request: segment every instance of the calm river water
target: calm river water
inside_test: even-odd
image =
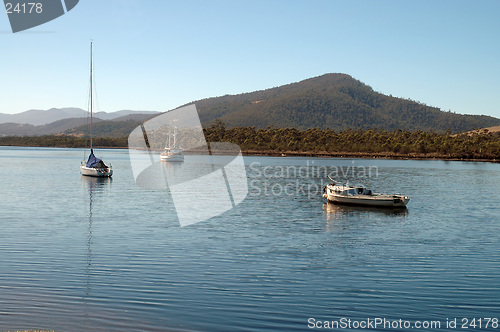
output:
[[[457,318],[457,327],[476,318],[477,331],[480,317],[485,331],[486,318],[494,318],[487,328],[498,331],[500,312],[500,165],[491,163],[362,159],[245,157],[249,190],[247,198],[233,209],[213,218],[190,226],[180,227],[170,194],[162,189],[146,189],[136,186],[127,150],[102,150],[97,153],[113,164],[115,174],[112,180],[98,181],[79,176],[79,164],[85,153],[77,149],[22,148],[0,147],[0,331],[41,328],[59,331],[205,331],[310,330],[311,322],[350,320],[360,322],[376,318],[412,322],[441,321],[441,330],[446,330],[446,322]],[[412,198],[406,211],[337,207],[323,202],[321,194],[327,173],[359,180],[380,192],[403,193]]]

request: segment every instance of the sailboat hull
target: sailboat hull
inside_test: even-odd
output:
[[[161,155],[160,157],[161,161],[168,162],[183,162],[184,160],[184,156],[182,155]]]
[[[111,177],[114,171],[110,168],[95,168],[87,167],[82,165],[81,168],[81,173],[83,176],[100,177]]]
[[[183,150],[177,147],[166,147],[164,152],[161,153],[160,156],[161,161],[170,162],[182,162],[184,161],[184,157]],[[175,143],[175,138],[174,141]]]

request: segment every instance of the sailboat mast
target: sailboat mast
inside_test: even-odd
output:
[[[173,135],[174,146],[172,147],[176,148],[177,146],[176,139],[177,131],[177,127],[174,126],[174,130]]]
[[[93,42],[91,40],[90,51],[90,148],[92,153],[93,151],[93,135],[92,131],[93,113],[93,65],[92,46]]]
[[[172,148],[171,143],[171,127],[169,127],[168,140],[168,147],[171,148]]]

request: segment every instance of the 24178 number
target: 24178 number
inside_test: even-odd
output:
[[[7,14],[18,13],[18,14],[33,13],[37,13],[39,14],[43,12],[43,10],[42,3],[18,3],[14,5],[14,4],[10,3],[6,3],[6,10]]]
[[[497,318],[462,318],[461,324],[461,328],[466,329],[470,328],[474,329],[477,328],[481,329],[490,327],[496,330],[499,326],[499,319]]]

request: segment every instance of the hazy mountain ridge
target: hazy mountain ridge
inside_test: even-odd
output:
[[[0,113],[0,124],[7,123],[26,124],[36,126],[46,125],[61,120],[75,118],[88,118],[88,112],[78,108],[52,108],[48,110],[30,110],[16,114],[8,114]],[[132,115],[154,115],[159,114],[159,112],[147,111],[141,111],[121,110],[121,111],[106,113],[108,112],[98,112],[94,113],[94,118],[105,120],[112,120]]]
[[[0,136],[36,136],[56,134],[62,133],[64,131],[76,127],[84,125],[88,122],[86,118],[72,118],[70,119],[65,119],[56,121],[49,124],[36,126],[29,124],[5,123],[0,124]],[[103,120],[97,119],[93,119],[98,122]]]
[[[71,118],[56,121],[49,124],[36,126],[30,124],[4,123],[0,123],[0,136],[37,136],[59,134],[69,134],[78,136],[83,135],[88,135],[89,127],[89,118]],[[103,120],[99,118],[93,118],[94,129],[95,135],[99,135],[113,137],[119,137],[118,133],[123,136],[127,136],[134,127],[130,130],[131,124],[138,126],[143,122],[157,115],[158,113],[152,114],[131,114],[115,118],[111,120]],[[107,133],[105,128],[110,129]]]
[[[8,123],[27,124],[35,126],[43,125],[51,123],[60,120],[71,118],[78,118],[85,117],[83,110],[78,108],[52,108],[48,110],[29,110],[21,113],[15,114],[8,114],[0,113],[0,123]]]

